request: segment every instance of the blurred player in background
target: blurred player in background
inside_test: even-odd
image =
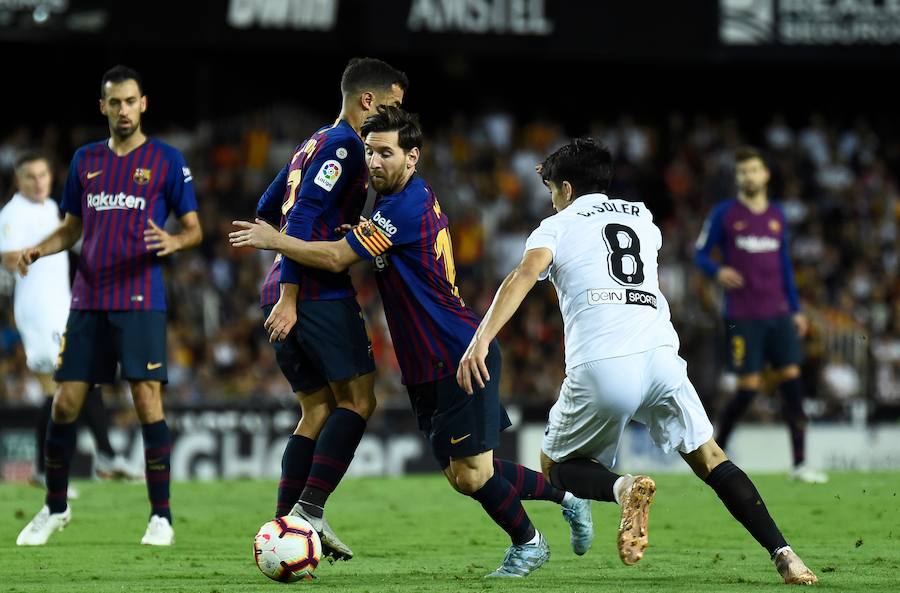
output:
[[[36,428],[36,466],[32,483],[45,488],[44,444],[56,385],[52,376],[69,312],[70,296],[68,254],[60,252],[37,263],[29,275],[16,277],[14,312],[17,330],[22,338],[28,367],[39,383],[46,397],[41,407]],[[49,162],[41,154],[28,152],[18,156],[14,166],[17,192],[0,212],[0,253],[4,268],[15,273],[20,251],[43,240],[59,226],[60,221],[58,204],[50,197],[52,178]],[[99,389],[94,388],[87,397],[81,418],[91,430],[97,449],[94,466],[95,475],[102,478],[135,478],[127,462],[113,450],[108,437],[108,418]],[[68,492],[69,498],[77,498],[77,493],[70,485]]]
[[[646,425],[654,442],[666,453],[677,449],[695,473],[713,489],[733,515],[770,554],[786,583],[811,584],[818,580],[789,547],[749,477],[731,462],[712,438],[713,429],[686,371],[686,363],[678,356],[679,340],[671,321],[668,304],[658,285],[657,260],[663,238],[645,204],[610,198],[604,194],[612,177],[612,157],[607,148],[590,140],[574,140],[549,156],[539,168],[557,214],[545,219],[527,239],[523,261],[505,278],[458,367],[459,384],[470,394],[491,377],[485,364],[493,340],[538,280],[550,278],[558,294],[565,330],[566,375],[556,404],[552,407],[542,446],[541,465],[551,484],[585,498],[621,504],[618,550],[624,564],[638,563],[647,547],[649,509],[656,487],[648,476],[619,475],[607,469],[614,464],[622,434],[632,420]]]
[[[348,560],[354,552],[336,536],[323,516],[326,502],[345,474],[377,403],[374,394],[374,360],[365,324],[348,272],[308,269],[278,254],[261,289],[261,304],[267,317],[265,325],[276,351],[277,362],[300,401],[302,416],[284,451],[277,501],[276,517],[293,511],[311,523],[320,535],[325,555]],[[290,236],[305,240],[332,240],[338,237],[336,229],[348,221],[357,221],[367,199],[368,177],[360,131],[363,120],[382,104],[399,105],[409,84],[406,75],[376,58],[351,59],[341,77],[342,106],[337,121],[320,129],[299,146],[260,199],[257,214]]]
[[[744,147],[735,154],[738,197],[720,203],[710,215],[697,242],[695,263],[708,277],[716,280],[725,290],[725,321],[729,367],[738,377],[738,391],[720,414],[717,441],[726,449],[733,429],[762,385],[762,372],[766,362],[770,363],[780,385],[783,417],[789,428],[793,455],[792,479],[819,484],[828,480],[826,475],[809,467],[805,461],[805,432],[807,420],[803,407],[804,392],[799,365],[802,359],[801,337],[807,333],[808,321],[801,311],[790,257],[787,222],[780,206],[769,201],[767,191],[770,174],[760,152],[754,148]],[[710,257],[714,249],[718,249],[722,260],[719,264]]]
[[[430,441],[434,455],[453,488],[479,502],[491,518],[513,541],[500,567],[490,577],[524,577],[549,560],[549,549],[542,535],[534,527],[521,504],[522,499],[550,500],[562,505],[563,515],[570,525],[572,549],[578,554],[586,553],[593,536],[589,502],[550,486],[540,474],[508,460],[494,459],[493,451],[499,444],[500,432],[511,424],[499,398],[500,346],[492,342],[487,363],[494,378],[468,396],[455,382],[456,363],[479,321],[459,296],[448,220],[429,185],[415,173],[423,139],[417,118],[396,107],[384,107],[362,125],[371,183],[378,193],[371,221],[364,221],[342,240],[305,242],[281,235],[264,223],[235,222],[243,229],[230,234],[233,245],[274,249],[305,266],[339,272],[360,261],[373,261],[391,337],[418,424]]]
[[[17,537],[18,545],[41,545],[68,523],[72,514],[66,500],[70,460],[75,447],[75,421],[92,384],[114,382],[118,363],[122,378],[129,381],[136,411],[142,425],[151,516],[141,544],[168,545],[175,543],[169,501],[171,437],[164,415],[160,385],[167,380],[166,306],[160,258],[201,243],[202,236],[191,174],[180,151],[144,134],[140,122],[148,104],[138,72],[118,65],[105,73],[101,81],[100,110],[108,119],[110,138],[80,147],[72,159],[61,205],[66,217],[56,230],[37,245],[22,250],[17,265],[22,276],[43,258],[71,248],[83,234],[83,244],[55,377],[58,384],[46,441],[47,492],[45,505]],[[171,211],[177,216],[183,231],[172,235],[162,229]]]

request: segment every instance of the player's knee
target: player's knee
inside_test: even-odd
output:
[[[551,475],[551,470],[554,466],[555,462],[551,459],[542,451],[540,455],[540,464],[543,476],[548,483],[552,484]]]
[[[151,382],[136,382],[131,385],[132,396],[134,403],[136,412],[142,424],[147,424],[157,422],[163,419],[164,417],[159,383]]]
[[[65,390],[62,390],[54,397],[51,412],[53,422],[67,424],[75,421],[80,411],[80,401],[75,395],[70,393]]]
[[[482,488],[486,482],[490,479],[492,468],[483,469],[481,468],[464,468],[454,473],[456,490],[463,494],[470,496]]]
[[[744,390],[760,390],[762,383],[761,375],[757,373],[753,374],[745,375],[739,377],[737,383],[738,388]]]
[[[705,480],[712,471],[716,467],[728,459],[721,447],[712,439],[694,451],[682,455],[696,475],[701,479]]]
[[[327,404],[321,403],[317,405],[308,405],[304,406],[301,402],[301,408],[302,414],[295,433],[313,439],[317,438],[329,416],[333,408]]]
[[[783,382],[799,378],[801,375],[801,371],[799,365],[791,365],[779,370],[779,376],[780,382]]]
[[[353,397],[340,402],[339,406],[353,411],[367,420],[374,412],[377,404],[373,393],[355,393]]]

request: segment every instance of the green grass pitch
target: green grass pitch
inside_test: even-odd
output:
[[[577,558],[568,547],[568,530],[555,504],[527,501],[525,508],[551,545],[551,562],[530,577],[513,581],[484,580],[482,576],[499,565],[508,542],[503,532],[489,521],[478,504],[453,492],[442,478],[437,476],[345,480],[329,502],[328,521],[357,554],[351,562],[319,566],[316,581],[284,585],[270,581],[257,572],[251,549],[253,535],[274,509],[275,481],[187,482],[172,485],[177,543],[173,548],[142,547],[138,543],[146,525],[147,503],[143,484],[80,482],[81,498],[73,503],[73,522],[44,547],[20,548],[13,543],[19,530],[42,504],[42,493],[31,486],[0,484],[0,591],[12,593],[63,592],[67,593],[148,592],[228,593],[278,591],[285,587],[344,593],[379,592],[623,591],[708,592],[785,590],[766,553],[732,519],[711,490],[691,475],[658,475],[658,493],[650,516],[650,547],[642,562],[630,568],[619,563],[614,543],[619,507],[594,502],[595,542],[586,556]],[[772,513],[793,546],[820,577],[819,589],[831,591],[900,591],[900,473],[834,473],[826,486],[791,483],[782,475],[753,476]]]

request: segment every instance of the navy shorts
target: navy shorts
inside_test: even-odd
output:
[[[121,378],[130,381],[154,381],[167,383],[166,313],[162,311],[115,311],[71,310],[62,340],[54,378],[56,382],[73,381],[92,383],[110,383],[115,382],[117,363],[121,370]]]
[[[474,394],[470,396],[458,385],[455,373],[436,381],[407,387],[413,411],[416,415],[419,427],[430,442],[435,457],[443,470],[449,466],[451,458],[460,458],[472,456],[495,449],[499,446],[501,432],[511,426],[511,422],[499,398],[499,389],[501,369],[501,355],[498,343],[494,340],[490,346],[486,362],[491,379],[482,390],[475,386]]]
[[[297,322],[283,342],[277,342],[273,344],[279,366],[294,392],[311,393],[319,390],[330,383],[349,379],[374,372],[375,366],[372,348],[361,309],[353,297],[338,300],[298,301],[297,310]],[[274,304],[262,308],[267,319]]]
[[[726,319],[726,331],[729,362],[729,368],[738,375],[754,374],[762,371],[767,361],[773,369],[782,369],[802,362],[802,346],[791,316],[780,316],[772,318],[748,320]]]

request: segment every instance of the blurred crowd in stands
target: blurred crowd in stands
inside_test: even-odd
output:
[[[717,201],[733,196],[733,151],[743,143],[755,143],[765,151],[773,176],[769,194],[783,204],[789,221],[798,287],[813,329],[806,341],[804,375],[812,398],[809,411],[814,418],[858,420],[869,412],[900,407],[900,280],[898,276],[900,136],[886,137],[865,120],[833,120],[817,115],[795,122],[775,115],[764,129],[743,130],[738,119],[676,114],[647,121],[627,116],[593,123],[587,133],[606,142],[617,158],[611,195],[646,202],[664,234],[660,273],[690,373],[709,411],[714,412],[730,382],[724,377],[720,291],[692,267],[693,246],[706,215]],[[205,239],[201,247],[169,258],[166,277],[170,312],[168,405],[277,400],[291,406],[292,397],[263,332],[257,292],[273,254],[230,249],[226,237],[233,219],[252,219],[258,197],[298,143],[329,118],[282,106],[258,114],[202,124],[195,129],[163,129],[148,116],[144,130],[183,150],[194,175]],[[481,314],[489,305],[499,283],[520,259],[525,239],[541,219],[552,214],[548,192],[535,173],[535,164],[568,138],[563,128],[549,121],[519,121],[509,113],[498,111],[473,116],[459,114],[427,128],[421,172],[431,184],[450,218],[459,288],[468,305]],[[501,336],[504,356],[503,393],[506,399],[543,411],[554,401],[564,373],[563,332],[553,287],[543,282]],[[0,138],[0,201],[5,202],[14,192],[12,162],[26,147],[42,150],[51,158],[55,174],[54,197],[58,199],[70,156],[78,145],[104,137],[103,127],[65,129],[49,126],[39,130],[17,129]],[[352,274],[371,331],[379,370],[377,392],[382,407],[408,406],[371,272],[360,264]],[[12,276],[5,273],[0,283],[0,404],[39,403],[41,391],[28,376],[11,309]],[[757,398],[757,417],[777,416],[777,399]],[[111,389],[110,398],[127,392],[122,386]]]

